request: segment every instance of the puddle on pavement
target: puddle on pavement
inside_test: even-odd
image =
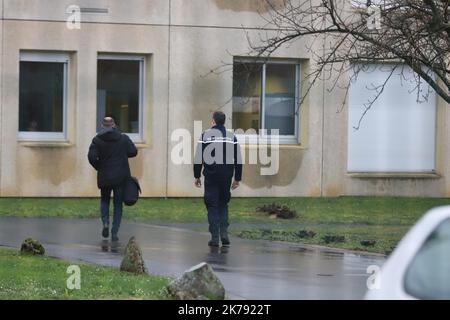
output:
[[[206,262],[213,265],[218,265],[223,266],[227,265],[227,256],[229,252],[229,247],[211,247],[209,248],[209,252],[205,257],[205,262]],[[226,271],[225,269],[221,268],[220,272],[221,271]],[[214,269],[216,270],[219,268],[215,267]]]
[[[306,254],[310,255],[314,254],[316,250],[310,249],[311,248],[297,247],[289,247],[289,251],[297,253]]]
[[[363,275],[368,265],[381,264],[385,261],[384,257],[338,252],[321,248],[311,248],[274,242],[266,242],[246,240],[236,240],[230,248],[207,248],[207,234],[202,234],[146,225],[132,224],[124,224],[122,228],[122,242],[112,243],[109,239],[102,241],[98,232],[98,221],[69,221],[52,219],[44,221],[37,219],[4,219],[0,220],[0,244],[17,248],[24,238],[30,236],[43,240],[44,245],[48,244],[49,255],[76,261],[81,260],[86,262],[118,267],[128,239],[132,235],[136,236],[143,252],[144,257],[156,274],[163,275],[177,276],[192,266],[204,261],[210,263],[214,270],[227,274],[223,277],[224,285],[234,288],[233,294],[250,299],[267,299],[268,295],[279,299],[324,298],[362,298],[366,291],[366,278],[362,276],[349,279],[348,275],[359,274]],[[277,291],[273,290],[269,292],[260,288],[284,288]],[[308,288],[308,293],[302,288]]]
[[[320,254],[325,259],[333,260],[336,259],[343,259],[345,255],[345,253],[344,252],[326,251],[321,251]]]
[[[103,240],[100,244],[101,251],[104,252],[119,253],[123,253],[125,249],[120,242],[111,242],[108,240]]]

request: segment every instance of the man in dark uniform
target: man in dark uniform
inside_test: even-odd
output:
[[[105,117],[102,122],[101,130],[93,139],[89,148],[88,159],[90,163],[97,171],[97,181],[98,187],[101,191],[101,217],[103,225],[102,236],[106,238],[109,236],[109,212],[111,192],[113,192],[114,199],[113,203],[114,207],[113,222],[111,233],[111,237],[112,241],[118,241],[118,233],[121,221],[123,205],[122,185],[126,178],[131,176],[128,158],[137,156],[137,150],[134,144],[127,135],[120,132],[116,127],[115,120],[111,117]]]
[[[212,128],[204,132],[199,140],[194,161],[194,168],[195,186],[201,188],[201,172],[203,167],[203,174],[205,178],[204,185],[204,200],[208,213],[209,230],[211,234],[211,239],[207,245],[214,247],[219,246],[219,238],[224,246],[229,246],[230,242],[228,236],[228,203],[231,197],[230,188],[234,190],[238,187],[242,174],[242,163],[239,144],[234,134],[226,130],[225,125],[225,113],[218,111],[213,113],[212,122]],[[234,174],[234,181],[232,181]]]

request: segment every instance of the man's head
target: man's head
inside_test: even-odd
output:
[[[114,119],[112,117],[106,116],[108,117],[103,118],[102,123],[102,127],[105,128],[114,128],[116,125]]]
[[[213,114],[212,119],[214,124],[217,125],[224,125],[226,117],[224,113],[220,111],[215,111]]]

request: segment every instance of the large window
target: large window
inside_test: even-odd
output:
[[[121,131],[129,134],[134,141],[141,141],[143,128],[142,119],[143,109],[144,67],[144,57],[138,56],[106,55],[100,55],[98,59],[97,76],[97,118],[98,130],[102,118],[106,115],[110,115],[114,116]]]
[[[19,139],[24,140],[66,140],[66,135],[67,90],[67,85],[69,56],[65,54],[47,53],[38,53],[22,52],[20,56],[19,102]]]
[[[414,297],[422,299],[450,299],[450,220],[446,220],[438,226],[438,228],[432,233],[414,258],[405,275],[405,290]]]
[[[387,83],[378,99],[374,100],[380,87],[390,75],[393,65],[367,64],[355,64],[354,68],[361,70],[350,86],[349,95],[348,140],[348,172],[400,173],[429,173],[435,170],[436,113],[437,105],[435,92],[427,90],[427,86],[423,85],[419,102],[416,90],[417,85],[416,76],[410,68],[399,64]],[[375,101],[360,122],[361,117],[371,101]]]
[[[275,129],[279,130],[279,134],[282,142],[289,143],[298,143],[298,104],[297,106],[299,91],[299,64],[286,61],[271,60],[262,62],[238,59],[234,61],[233,72],[233,129],[241,129],[247,132],[262,133],[261,129],[265,129],[267,134],[271,134],[271,130]]]

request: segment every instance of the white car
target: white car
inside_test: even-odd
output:
[[[450,205],[433,209],[426,213],[403,238],[382,267],[380,273],[376,277],[375,285],[366,293],[366,299],[450,299]]]

